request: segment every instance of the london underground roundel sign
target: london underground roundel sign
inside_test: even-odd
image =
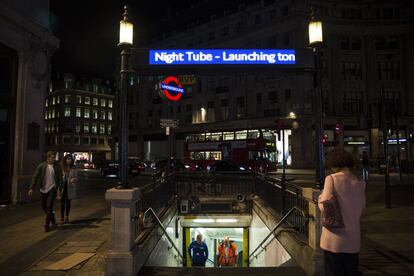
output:
[[[177,101],[181,99],[182,95],[183,93],[184,95],[184,90],[177,77],[173,76],[168,76],[161,82],[160,86],[163,96],[172,101]]]

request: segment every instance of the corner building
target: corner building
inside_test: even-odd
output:
[[[73,154],[76,161],[80,160],[95,161],[101,162],[106,159],[110,160],[114,158],[115,149],[113,136],[117,124],[115,95],[114,90],[110,83],[106,83],[99,79],[89,80],[76,80],[74,76],[70,74],[65,74],[62,80],[56,80],[50,83],[49,92],[45,101],[45,110],[44,117],[45,121],[46,149],[51,150],[55,150],[61,158],[66,154]]]
[[[369,153],[372,163],[377,164],[383,154],[379,104],[383,100],[392,116],[388,123],[390,154],[397,154],[396,137],[399,133],[402,160],[412,160],[412,140],[414,125],[414,94],[409,92],[414,89],[414,63],[413,50],[414,18],[413,5],[406,1],[274,1],[270,0],[241,3],[232,9],[211,13],[207,3],[175,11],[170,19],[165,19],[165,26],[173,26],[150,44],[147,48],[170,49],[237,48],[256,48],[298,49],[308,47],[308,27],[310,6],[314,7],[316,17],[323,22],[324,45],[321,49],[321,71],[326,149],[339,145],[349,151],[358,159],[364,150]],[[159,120],[165,118],[180,119],[179,127],[174,129],[172,154],[178,158],[188,158],[190,142],[210,142],[216,139],[226,140],[226,134],[236,140],[239,131],[261,131],[270,135],[275,139],[280,160],[281,142],[276,141],[276,120],[293,112],[298,116],[294,124],[286,124],[286,129],[288,164],[295,168],[309,168],[315,165],[314,141],[314,100],[313,75],[287,72],[254,72],[219,75],[213,73],[206,75],[178,76],[183,81],[192,80],[183,84],[187,92],[179,102],[169,102],[158,95],[157,85],[165,76],[141,76],[136,92],[129,98],[130,155],[136,155],[146,159],[167,158],[168,144],[164,129],[160,128]],[[186,25],[173,25],[176,16],[187,16],[191,21]]]
[[[0,204],[8,204],[28,200],[27,189],[32,175],[38,163],[45,160],[43,106],[50,76],[50,59],[59,46],[59,41],[52,33],[49,23],[49,0],[33,0],[29,1],[17,0],[10,1],[0,0],[0,159],[2,163],[0,167]]]

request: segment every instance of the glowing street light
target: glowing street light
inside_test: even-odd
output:
[[[312,6],[311,9],[311,18],[308,26],[309,34],[309,43],[312,48],[314,55],[314,64],[315,68],[314,72],[315,82],[314,92],[315,92],[316,103],[315,110],[316,110],[315,119],[316,126],[315,128],[316,144],[318,156],[318,162],[316,168],[316,180],[318,188],[323,188],[324,180],[325,176],[324,153],[324,148],[323,141],[322,137],[324,132],[323,115],[322,95],[321,86],[321,64],[320,53],[319,49],[323,42],[323,33],[322,22],[318,20],[315,20],[315,16],[314,11]]]
[[[129,187],[127,182],[128,172],[128,162],[127,158],[128,154],[128,126],[127,105],[128,83],[128,76],[131,71],[130,70],[129,62],[132,44],[133,44],[133,24],[129,21],[128,14],[128,7],[124,6],[123,20],[120,21],[119,40],[118,46],[121,51],[120,82],[119,105],[119,153],[120,175],[120,186],[117,188],[126,189]]]

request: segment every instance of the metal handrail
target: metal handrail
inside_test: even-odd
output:
[[[159,219],[157,215],[151,207],[149,207],[144,213],[142,220],[143,220],[143,226],[146,227],[145,224],[145,218],[148,211],[151,211],[157,222],[163,231],[164,235],[165,235],[172,246],[176,251],[181,259],[181,263],[183,260],[183,256],[170,237],[162,223]]]
[[[273,234],[276,229],[280,227],[280,226],[293,212],[294,211],[298,211],[306,220],[306,222],[313,218],[312,217],[306,214],[306,212],[302,209],[298,207],[295,206],[291,208],[282,218],[274,227],[270,232],[257,247],[253,251],[249,256],[248,259],[250,260],[253,255],[261,248],[261,249],[265,250],[265,247],[264,249],[263,245],[269,238]]]

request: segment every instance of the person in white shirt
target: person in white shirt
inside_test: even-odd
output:
[[[36,169],[31,181],[28,193],[29,197],[33,195],[33,190],[35,186],[39,187],[41,198],[41,206],[44,211],[46,216],[45,221],[45,232],[48,232],[50,229],[50,224],[56,225],[56,221],[54,215],[54,203],[56,198],[57,192],[62,190],[62,173],[59,165],[55,163],[56,157],[56,153],[53,151],[47,151],[47,161],[40,163]]]

